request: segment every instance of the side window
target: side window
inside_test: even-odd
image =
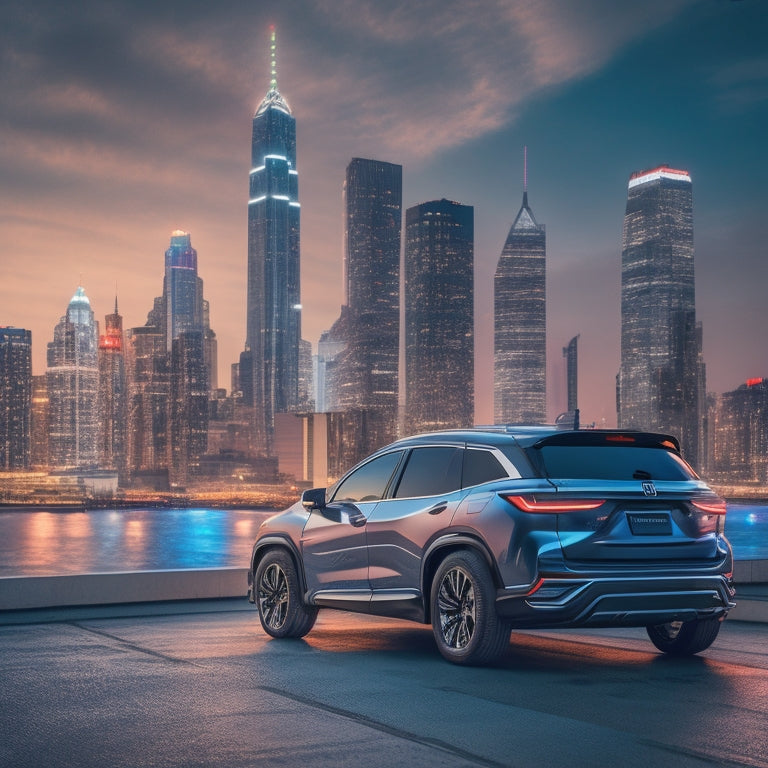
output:
[[[348,501],[353,502],[374,501],[382,498],[391,477],[401,458],[403,451],[395,451],[371,460],[356,470],[340,483],[331,501]]]
[[[406,498],[430,496],[452,492],[461,488],[461,468],[463,449],[454,447],[426,447],[412,449],[394,498]]]
[[[462,485],[465,488],[510,476],[497,459],[490,451],[477,449],[468,449],[465,454],[463,469]]]

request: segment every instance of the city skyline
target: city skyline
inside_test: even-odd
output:
[[[313,342],[331,325],[343,301],[341,189],[346,165],[355,155],[403,164],[403,206],[444,197],[475,207],[477,421],[489,421],[492,410],[492,274],[522,192],[522,146],[529,146],[529,187],[539,220],[547,222],[548,375],[566,340],[579,333],[580,402],[584,421],[615,423],[615,374],[619,362],[621,225],[630,173],[665,163],[688,170],[693,178],[698,320],[702,320],[709,391],[731,391],[749,377],[768,375],[768,350],[759,325],[767,279],[764,173],[768,166],[762,131],[768,107],[767,9],[754,2],[649,2],[640,9],[596,1],[578,5],[544,1],[532,9],[521,3],[423,4],[326,3],[319,1],[249,8],[228,1],[211,9],[169,2],[150,10],[119,2],[83,3],[69,10],[52,3],[5,3],[0,14],[0,88],[5,140],[0,152],[3,212],[0,222],[0,253],[4,274],[0,323],[33,330],[33,372],[43,373],[45,349],[65,301],[82,282],[100,323],[111,309],[116,287],[126,328],[142,325],[160,273],[156,255],[176,228],[194,237],[219,344],[219,377],[224,386],[244,344],[247,248],[244,206],[250,122],[269,77],[268,27],[274,22],[280,38],[279,79],[297,119],[302,198],[302,336]]]

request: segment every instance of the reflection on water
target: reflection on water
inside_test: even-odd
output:
[[[59,511],[0,511],[0,576],[22,574],[29,575],[146,570],[167,570],[218,567],[247,567],[253,543],[259,524],[274,511],[261,510],[154,509],[123,509],[119,510]]]
[[[53,574],[147,570],[166,570],[248,566],[252,544],[260,524],[273,511],[255,510],[168,509],[122,509],[118,510],[63,511],[0,511],[0,576]],[[768,559],[768,505],[729,504],[725,529],[737,560]]]
[[[768,559],[768,505],[738,504],[729,504],[726,520],[726,534],[732,546],[735,558],[739,560],[745,560]]]

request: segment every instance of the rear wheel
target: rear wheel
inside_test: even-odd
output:
[[[301,589],[294,561],[286,550],[274,549],[266,553],[260,561],[255,573],[256,601],[262,628],[274,638],[303,637],[313,628],[317,614],[317,608],[305,605],[301,598]]]
[[[489,664],[499,659],[508,646],[511,628],[509,624],[501,620],[496,613],[494,600],[495,588],[488,567],[480,554],[467,550],[450,553],[440,564],[432,585],[431,600],[431,612],[433,633],[440,653],[448,660],[456,664],[469,665]]]
[[[647,626],[647,632],[654,645],[660,650],[670,655],[681,656],[693,655],[708,648],[715,640],[719,632],[721,622],[720,618],[708,618],[683,622],[679,621]]]

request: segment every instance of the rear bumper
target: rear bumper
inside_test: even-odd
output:
[[[734,593],[730,578],[720,574],[667,574],[663,575],[614,576],[604,575],[593,578],[543,578],[524,594],[514,590],[498,590],[496,601],[497,613],[517,627],[587,627],[644,626],[672,621],[687,621],[710,617],[724,617],[735,604],[732,600]]]

